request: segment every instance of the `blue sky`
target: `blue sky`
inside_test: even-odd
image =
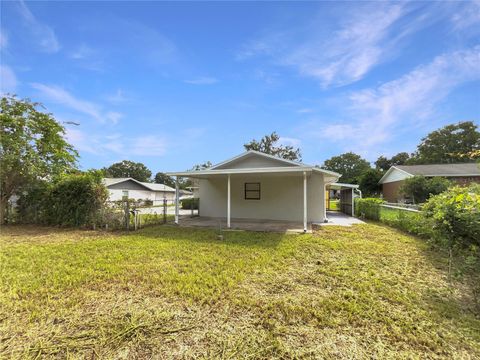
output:
[[[300,146],[305,163],[319,164],[334,155],[353,150],[373,162],[381,154],[389,156],[401,151],[413,151],[422,136],[443,125],[464,120],[480,121],[480,6],[478,2],[392,2],[242,3],[84,2],[1,2],[1,91],[42,102],[59,121],[66,122],[68,138],[80,152],[79,164],[83,169],[103,167],[124,159],[144,162],[153,172],[184,170],[208,160],[218,162],[242,152],[244,143],[274,131],[281,135],[283,143]]]

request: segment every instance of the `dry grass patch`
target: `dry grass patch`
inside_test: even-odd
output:
[[[130,234],[118,234],[42,228],[6,228],[0,237],[0,357],[25,358],[221,358],[466,358],[480,357],[480,320],[474,309],[470,283],[480,280],[479,275],[467,275],[452,284],[446,281],[446,262],[443,255],[432,251],[421,241],[384,226],[368,224],[349,228],[326,227],[312,235],[288,235],[248,232],[227,232],[224,241],[216,240],[215,231],[161,226]]]

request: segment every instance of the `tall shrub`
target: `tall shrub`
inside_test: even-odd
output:
[[[104,209],[108,194],[107,190],[102,182],[102,175],[98,172],[88,172],[86,173],[64,175],[56,179],[51,183],[46,181],[38,182],[30,187],[21,197],[19,204],[19,215],[24,222],[29,222],[53,225],[80,226],[89,225],[97,222],[101,210]]]
[[[380,206],[383,202],[383,200],[376,198],[366,198],[362,199],[355,199],[355,215],[359,217],[364,217],[367,219],[376,220],[380,220],[380,216],[381,208]]]
[[[480,246],[480,185],[476,184],[468,187],[455,186],[444,192],[438,195],[431,197],[423,207],[423,210],[426,217],[433,220],[435,234],[437,240],[445,244],[450,248],[458,246],[461,247],[466,247],[470,245]]]

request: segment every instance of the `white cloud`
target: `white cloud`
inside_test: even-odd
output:
[[[94,51],[94,50],[85,44],[82,44],[76,48],[76,49],[69,54],[70,58],[74,59],[79,60],[91,57],[95,52]]]
[[[90,117],[101,123],[110,122],[114,124],[118,122],[122,116],[121,113],[109,111],[104,113],[101,106],[92,102],[84,100],[74,97],[71,93],[60,87],[52,85],[47,85],[39,83],[32,83],[31,86],[40,92],[40,95],[49,100],[67,107]]]
[[[68,127],[66,130],[66,138],[78,151],[98,155],[107,155],[112,153],[123,157],[138,156],[161,156],[165,155],[168,146],[168,142],[164,136],[160,135],[143,135],[132,137],[126,137],[120,134],[106,135],[102,135],[97,131],[92,134],[88,133],[81,129]]]
[[[301,141],[300,139],[288,137],[280,137],[279,142],[281,144],[288,146],[298,147],[300,145]]]
[[[60,45],[53,29],[49,26],[38,21],[23,0],[17,2],[18,6],[18,10],[29,29],[37,45],[42,51],[50,53],[58,52],[60,49]]]
[[[480,0],[476,0],[474,1],[470,1],[461,3],[461,7],[459,11],[454,13],[451,17],[451,20],[455,29],[457,30],[469,28],[480,23]],[[478,33],[480,30],[478,27],[476,33]]]
[[[281,31],[277,33],[271,32],[262,38],[254,40],[242,48],[237,55],[237,59],[243,60],[253,56],[266,56],[278,65],[291,67],[303,75],[317,79],[323,87],[340,86],[352,83],[361,79],[376,66],[396,56],[402,40],[407,36],[436,20],[441,10],[437,9],[432,5],[425,11],[414,14],[420,4],[410,3],[399,3],[375,2],[373,3],[363,3],[358,6],[345,8],[338,17],[337,27],[332,30],[327,28],[321,20],[292,29],[288,32]]]
[[[480,46],[471,49],[444,54],[435,58],[431,63],[418,67],[409,73],[396,80],[388,82],[374,89],[367,89],[350,94],[347,117],[351,120],[347,123],[338,123],[320,127],[316,135],[323,138],[334,138],[338,140],[344,140],[348,145],[365,152],[389,140],[396,131],[399,124],[404,130],[417,126],[423,121],[430,119],[435,113],[437,105],[457,87],[467,82],[480,80]]]
[[[16,76],[14,72],[9,66],[5,65],[0,65],[0,93],[3,94],[10,93],[14,93],[16,89],[18,82]]]
[[[215,78],[211,77],[199,77],[197,78],[188,80],[184,80],[185,83],[196,85],[209,85],[217,83],[219,80]]]

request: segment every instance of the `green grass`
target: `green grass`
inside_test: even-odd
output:
[[[427,248],[424,242],[381,225],[367,224],[348,228],[326,227],[311,235],[290,235],[234,231],[225,233],[225,241],[216,240],[216,231],[162,226],[150,227],[131,234],[27,227],[5,227],[0,237],[0,358],[222,358],[476,358],[480,357],[480,321],[471,285],[480,282],[479,273],[448,282],[446,276],[446,257]]]
[[[333,211],[337,211],[339,210],[340,200],[330,200],[329,205],[329,210]]]

